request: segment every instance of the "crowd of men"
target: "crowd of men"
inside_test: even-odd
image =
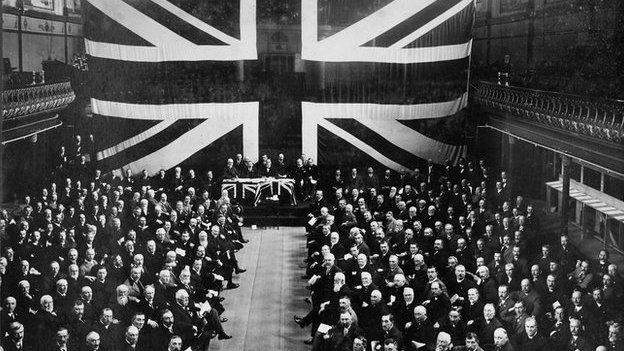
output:
[[[18,207],[0,211],[0,233],[2,249],[0,268],[2,309],[0,313],[0,336],[2,350],[119,351],[206,349],[213,337],[224,340],[232,337],[224,329],[225,322],[222,290],[238,288],[233,277],[246,271],[238,265],[237,254],[247,241],[242,234],[242,208],[215,186],[216,181],[208,178],[197,179],[193,170],[172,169],[171,175],[163,170],[152,176],[143,171],[136,175],[129,170],[123,175],[104,175],[98,170],[86,172],[91,167],[78,137],[75,146],[61,151],[52,183],[24,196],[24,200]]]
[[[176,166],[171,172],[107,174],[92,169],[79,141],[60,155],[53,182],[27,196],[17,208],[0,212],[1,257],[0,266],[2,308],[0,330],[3,350],[171,350],[207,348],[211,338],[231,339],[225,331],[221,290],[238,288],[232,277],[245,271],[237,262],[236,253],[244,247],[241,206],[219,189],[220,180],[242,177],[294,177],[296,197],[311,201],[307,222],[307,254],[305,275],[310,291],[310,313],[294,320],[302,327],[312,325],[307,343],[315,350],[448,350],[453,347],[462,350],[569,350],[622,350],[621,315],[622,280],[605,250],[589,261],[580,255],[564,235],[553,240],[542,231],[536,209],[519,196],[510,177],[504,172],[495,180],[483,162],[436,165],[431,161],[422,169],[394,173],[386,169],[379,178],[371,166],[360,176],[357,168],[323,177],[313,160],[303,155],[294,162],[287,162],[281,153],[274,163],[265,155],[255,164],[240,154],[229,160],[217,179],[210,170],[202,176]]]
[[[423,169],[396,174],[386,171],[379,178],[371,167],[362,176],[355,167],[344,177],[339,169],[331,178],[317,184],[316,193],[308,214],[306,272],[302,278],[307,280],[309,311],[305,316],[294,315],[294,320],[302,329],[310,325],[310,337],[304,342],[316,350],[552,350],[624,350],[621,327],[622,317],[622,281],[614,264],[610,263],[607,251],[601,251],[591,259],[582,256],[565,233],[544,233],[536,208],[523,198],[506,171],[494,177],[482,160],[474,163],[462,160],[456,165],[449,163],[439,166],[430,161]]]

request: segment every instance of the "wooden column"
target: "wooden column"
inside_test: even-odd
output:
[[[562,189],[561,193],[560,214],[560,230],[562,234],[565,233],[567,234],[567,229],[569,213],[569,205],[570,179],[570,165],[571,161],[570,156],[562,155]]]
[[[67,0],[64,0],[63,11],[64,23],[63,21],[64,29],[63,27],[64,48],[64,55],[65,61],[64,59],[65,64],[71,65],[70,64],[68,54],[68,35],[67,31],[68,15]]]
[[[501,133],[500,156],[501,157],[500,162],[500,170],[503,171],[508,171],[507,167],[508,165],[507,161],[508,159],[508,138],[509,138],[507,134]]]
[[[23,7],[20,5],[18,5],[18,36],[18,70],[19,72],[23,72],[23,56],[22,27],[22,21]]]
[[[526,58],[527,70],[533,66],[534,56],[534,48],[535,26],[536,0],[529,0],[528,7],[528,18],[527,39],[526,46],[527,44]]]
[[[509,173],[514,174],[514,158],[515,144],[516,140],[513,136],[508,136],[508,158],[507,169]]]

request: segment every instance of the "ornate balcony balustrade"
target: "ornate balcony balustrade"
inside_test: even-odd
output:
[[[509,113],[516,117],[544,124],[556,128],[567,130],[571,132],[617,143],[624,143],[624,101],[601,99],[594,99],[587,97],[499,85],[494,83],[480,82],[473,89],[475,101],[486,107]]]
[[[62,83],[48,84],[8,90],[2,92],[3,107],[2,116],[5,122],[11,120],[36,114],[56,111],[64,108],[75,100],[75,95],[72,89],[70,82],[64,82]]]

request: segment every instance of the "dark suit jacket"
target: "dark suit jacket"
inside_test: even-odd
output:
[[[187,335],[192,335],[192,330],[189,331],[188,329],[181,325],[179,325],[174,321],[173,329],[173,333],[163,326],[160,326],[154,330],[152,341],[152,351],[167,351],[169,341],[172,335],[177,335],[183,337],[183,349],[185,349],[188,345],[191,340],[187,339],[185,341],[184,336]]]
[[[261,177],[275,177],[276,175],[276,173],[273,167],[268,168],[264,166],[260,168],[258,174]]]
[[[425,306],[427,310],[427,314],[431,319],[432,321],[436,321],[444,317],[448,314],[451,305],[448,297],[442,294],[436,298],[432,297],[429,304]]]
[[[328,332],[329,338],[326,343],[326,350],[337,351],[351,351],[353,347],[353,340],[358,336],[363,335],[363,330],[356,326],[352,325],[349,329],[347,334],[344,334],[344,328],[338,325],[334,327]]]
[[[507,342],[506,344],[501,347],[496,347],[492,350],[499,351],[513,351],[515,350],[511,343],[512,342]]]
[[[1,312],[0,310],[0,337],[4,337],[9,325],[13,322],[18,321],[23,323],[21,316],[21,314],[18,314],[16,310],[13,314],[13,317],[9,317],[9,316],[6,310],[2,310]]]
[[[590,343],[583,337],[579,336],[575,341],[571,336],[567,343],[567,350],[574,351],[578,350],[581,351],[589,351],[592,349]]]
[[[186,309],[176,303],[174,303],[169,307],[174,316],[174,323],[179,326],[181,326],[187,329],[189,328],[192,329],[192,327],[196,325],[198,321],[194,314],[190,309]]]
[[[103,324],[98,321],[93,325],[93,329],[100,335],[100,341],[101,345],[111,350],[115,346],[118,340],[120,333],[120,328],[116,325],[111,325],[106,329]]]
[[[226,166],[223,171],[223,179],[231,179],[236,178],[239,176],[238,172],[235,167],[229,168]]]
[[[474,332],[476,332],[479,337],[480,345],[486,346],[494,344],[494,331],[499,328],[504,327],[502,323],[496,318],[494,318],[488,323],[486,323],[485,319],[481,318],[472,325],[470,329]]]
[[[122,340],[124,341],[120,341],[118,346],[117,347],[117,351],[142,351],[139,347],[138,343],[134,348],[124,339]]]
[[[530,339],[524,330],[523,332],[517,335],[513,341],[515,347],[521,350],[526,351],[538,351],[545,350],[548,346],[548,339],[543,337],[539,332],[536,336]]]
[[[403,349],[403,335],[400,331],[396,326],[392,326],[394,327],[388,331],[383,331],[381,335],[380,341],[382,345],[386,341],[384,340],[392,339],[399,345],[398,349],[401,350]]]
[[[433,324],[428,320],[422,323],[417,323],[412,319],[410,327],[405,329],[404,335],[406,344],[414,341],[420,343],[425,343],[429,348],[435,344],[435,338],[436,332],[433,327]]]
[[[360,327],[364,329],[369,340],[379,340],[381,333],[381,317],[389,312],[387,305],[385,303],[381,302],[375,305],[370,304],[368,300],[369,306],[362,308],[358,314]]]
[[[312,288],[315,293],[318,293],[317,297],[319,298],[319,301],[325,301],[327,295],[332,291],[333,287],[333,282],[334,276],[337,272],[341,272],[341,269],[335,265],[329,270],[329,274],[324,266],[320,273],[320,277],[317,281]]]

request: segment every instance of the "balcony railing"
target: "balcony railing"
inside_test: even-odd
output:
[[[70,83],[71,82],[62,82],[64,83],[47,84],[3,91],[2,94],[3,105],[2,116],[5,122],[9,120],[41,113],[52,112],[64,108],[76,99]]]
[[[552,127],[616,143],[624,143],[624,101],[617,100],[595,99],[579,96],[507,86],[486,82],[479,82],[473,89],[475,101],[487,107],[510,113],[516,117],[545,124]]]

